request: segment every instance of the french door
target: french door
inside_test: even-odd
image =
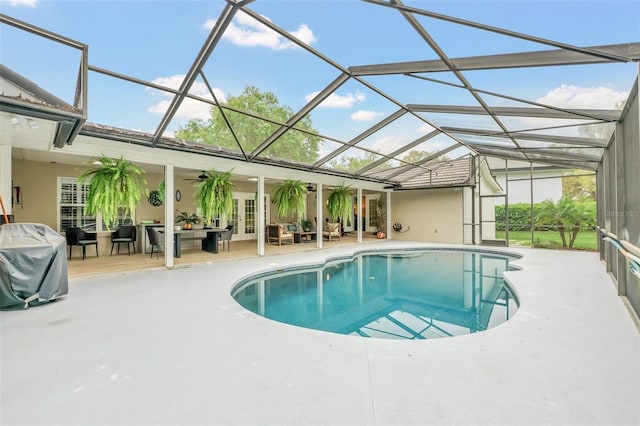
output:
[[[363,232],[377,232],[379,224],[378,209],[378,202],[380,197],[379,193],[374,195],[365,195],[365,202],[363,206],[365,210],[363,213],[365,219],[364,223]]]
[[[257,233],[260,229],[264,229],[264,224],[258,227],[256,223],[257,217],[257,201],[254,193],[234,193],[233,212],[228,224],[234,224],[232,240],[249,240],[257,238]],[[265,197],[265,218],[269,217],[270,198],[268,194]]]

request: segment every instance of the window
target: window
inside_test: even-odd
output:
[[[102,223],[102,219],[100,215],[94,216],[86,215],[84,211],[89,185],[88,181],[80,185],[77,178],[58,177],[57,187],[58,191],[57,197],[58,203],[58,231],[63,232],[68,227],[79,227],[88,231],[108,231],[107,225]],[[115,228],[121,225],[133,223],[133,218],[130,219],[125,216],[124,209],[119,209],[116,222],[111,228]]]

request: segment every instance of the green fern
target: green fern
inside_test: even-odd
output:
[[[277,216],[280,218],[284,218],[299,213],[304,212],[305,208],[305,202],[307,191],[306,186],[301,180],[285,180],[282,184],[278,186],[274,194],[273,201],[277,207]]]
[[[108,228],[116,221],[119,207],[124,209],[127,216],[132,217],[143,193],[147,197],[147,182],[143,175],[144,171],[137,166],[122,158],[116,159],[103,156],[92,160],[92,164],[99,163],[97,167],[86,171],[79,176],[79,183],[81,184],[88,180],[89,184],[88,192],[85,204],[85,214],[91,215],[101,214],[103,221]]]
[[[350,192],[350,187],[343,184],[333,188],[327,199],[327,208],[329,213],[334,219],[338,219],[343,223],[347,223],[347,218],[351,216],[353,212],[352,198]]]
[[[218,172],[213,169],[205,173],[208,177],[204,180],[195,184],[196,188],[194,195],[197,204],[206,222],[217,217],[231,217],[233,210],[233,185],[231,181],[231,171],[223,172]]]

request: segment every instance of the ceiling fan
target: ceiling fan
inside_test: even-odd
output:
[[[205,171],[203,170],[200,175],[196,178],[188,178],[184,179],[184,180],[196,182],[201,182],[204,180],[208,177]]]
[[[308,183],[306,187],[307,191],[310,192],[315,192],[316,190],[316,188],[310,183]]]

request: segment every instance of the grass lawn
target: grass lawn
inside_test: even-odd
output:
[[[534,231],[534,246],[545,248],[561,248],[562,246],[560,234],[556,231]],[[574,249],[589,250],[597,251],[597,236],[595,231],[588,232],[580,231],[577,236],[574,245]],[[509,245],[520,245],[529,247],[531,243],[531,234],[527,231],[509,231]],[[504,231],[496,231],[496,239],[504,239],[505,235]],[[570,237],[567,233],[566,238],[568,243]]]

